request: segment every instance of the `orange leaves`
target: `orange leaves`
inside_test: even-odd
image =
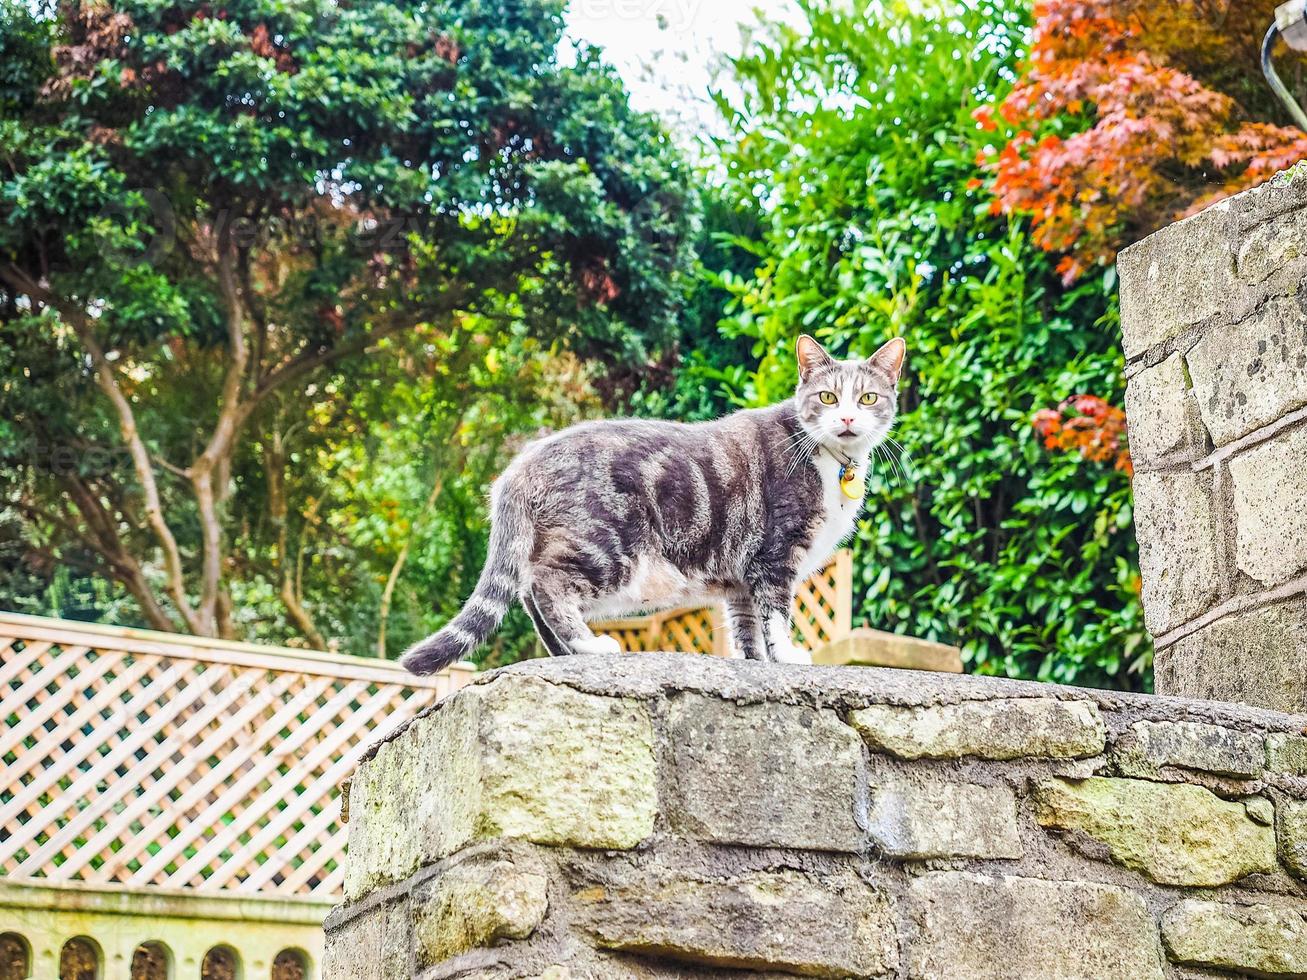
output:
[[[619,297],[622,290],[610,273],[608,261],[604,258],[595,256],[578,263],[577,270],[577,282],[583,301],[596,306],[605,306]]]
[[[1127,425],[1124,411],[1096,395],[1080,394],[1066,399],[1055,409],[1042,409],[1032,418],[1032,426],[1041,438],[1046,449],[1077,452],[1090,462],[1111,463],[1114,469],[1133,476],[1133,466],[1127,442]]]
[[[292,55],[282,45],[280,39],[274,38],[269,29],[265,23],[259,23],[254,29],[250,36],[250,44],[252,52],[257,56],[269,59],[274,61],[278,71],[289,74],[293,74],[298,70]]]
[[[1058,268],[1068,282],[1095,265],[1111,262],[1119,246],[1202,206],[1264,180],[1307,156],[1307,134],[1268,122],[1276,110],[1267,93],[1250,100],[1249,73],[1255,70],[1257,43],[1274,12],[1271,0],[1251,0],[1215,13],[1201,0],[1145,5],[1135,0],[1043,0],[1035,5],[1036,24],[1032,48],[1018,84],[999,105],[979,108],[973,115],[982,129],[993,132],[1006,123],[1006,142],[981,162],[992,174],[996,211],[1031,216],[1035,241],[1045,250],[1066,253]]]
[[[433,51],[436,56],[452,66],[456,65],[463,52],[457,41],[446,35],[441,35],[435,39]]]

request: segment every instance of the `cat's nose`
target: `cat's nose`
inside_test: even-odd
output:
[[[850,417],[844,417],[840,420],[842,420],[846,427],[851,427],[854,421],[854,419]]]

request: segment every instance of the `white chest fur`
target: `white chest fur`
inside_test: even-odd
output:
[[[840,463],[827,452],[819,451],[811,461],[820,474],[823,491],[823,513],[800,569],[800,580],[805,579],[824,565],[830,557],[850,535],[862,510],[863,498],[851,499],[845,495],[839,484]],[[858,461],[859,470],[865,475],[865,462]]]

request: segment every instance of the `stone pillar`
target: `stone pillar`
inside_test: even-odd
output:
[[[967,676],[847,667],[800,668],[673,654],[535,660],[495,672],[446,699],[363,760],[351,784],[345,902],[328,916],[323,980],[683,980],[747,976],[848,978],[1146,980],[1202,974],[1307,977],[1307,719],[1234,706]]]
[[[1286,711],[1307,712],[1307,170],[1300,168],[1164,229],[1123,251],[1119,257],[1122,327],[1129,383],[1125,404],[1135,465],[1135,521],[1140,553],[1145,621],[1155,640],[1157,692],[1233,701]]]

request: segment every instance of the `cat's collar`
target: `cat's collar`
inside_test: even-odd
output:
[[[850,500],[859,501],[864,497],[866,488],[865,479],[859,472],[859,465],[852,456],[823,445],[821,448],[826,449],[840,465],[838,477],[838,481],[841,492]]]
[[[835,460],[840,463],[842,467],[856,467],[856,464],[852,456],[840,450],[832,449],[824,444],[819,447],[830,453]]]

